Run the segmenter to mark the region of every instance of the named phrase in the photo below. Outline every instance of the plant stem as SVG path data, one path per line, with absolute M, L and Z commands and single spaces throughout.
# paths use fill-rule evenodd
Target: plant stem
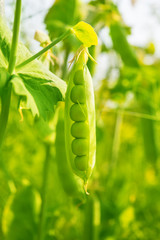
M 65 80 L 67 67 L 67 62 L 70 50 L 69 48 L 66 48 L 64 60 L 63 68 L 62 75 L 62 79 Z
M 20 24 L 21 8 L 21 0 L 17 0 L 16 3 L 15 15 L 14 19 L 13 32 L 12 42 L 10 56 L 8 70 L 8 71 L 11 75 L 13 73 L 16 61 L 16 57 L 18 44 L 19 34 Z
M 85 216 L 84 217 L 84 224 L 83 239 L 86 240 L 99 240 L 100 220 L 101 218 L 100 202 L 96 195 L 92 195 L 94 196 L 88 196 L 84 211 Z
M 43 240 L 45 235 L 45 230 L 44 232 L 45 227 L 46 217 L 46 206 L 47 200 L 46 202 L 47 193 L 48 177 L 49 170 L 50 164 L 50 145 L 48 144 L 45 145 L 46 149 L 46 155 L 44 164 L 43 175 L 43 179 L 41 195 L 42 201 L 40 215 L 39 225 L 38 240 Z
M 70 29 L 68 30 L 58 38 L 56 39 L 50 44 L 46 47 L 44 48 L 40 51 L 34 55 L 18 65 L 17 67 L 16 65 L 16 69 L 19 69 L 24 66 L 31 62 L 42 55 L 44 53 L 50 49 L 51 48 L 58 43 L 63 40 L 71 34 L 71 30 Z
M 14 18 L 13 33 L 11 49 L 10 57 L 9 62 L 8 71 L 11 75 L 13 73 L 15 65 L 17 48 L 18 43 L 19 29 L 20 24 L 21 6 L 21 0 L 17 0 L 16 2 L 16 6 Z M 1 97 L 1 106 L 0 125 L 0 148 L 1 148 L 5 132 L 7 125 L 8 120 L 9 112 L 11 97 L 11 93 L 12 87 L 10 83 L 8 83 L 8 84 L 4 90 Z
M 11 97 L 11 85 L 9 84 L 10 85 L 6 88 L 5 88 L 3 93 L 1 97 L 1 107 L 0 124 L 0 148 L 1 148 L 5 132 L 8 120 L 9 112 L 10 103 Z
M 123 121 L 123 109 L 122 112 L 118 113 L 117 114 L 115 126 L 114 136 L 113 141 L 112 152 L 112 156 L 111 167 L 114 167 L 117 163 L 119 153 L 120 145 L 121 130 Z

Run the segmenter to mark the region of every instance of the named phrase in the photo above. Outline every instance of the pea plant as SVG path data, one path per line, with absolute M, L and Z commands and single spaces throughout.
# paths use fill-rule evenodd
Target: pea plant
M 26 47 L 18 40 L 20 24 L 21 6 L 21 1 L 16 1 L 16 5 L 12 42 L 11 39 L 11 33 L 6 25 L 5 21 L 1 18 L 1 33 L 1 70 L 0 74 L 1 80 L 1 129 L 0 142 L 2 146 L 2 144 L 8 119 L 10 102 L 11 94 L 12 87 L 19 98 L 23 101 L 25 97 L 27 99 L 24 101 L 25 107 L 31 109 L 33 116 L 39 116 L 45 119 L 47 118 L 47 112 L 54 112 L 54 105 L 56 105 L 58 101 L 64 100 L 65 90 L 66 92 L 66 86 L 65 82 L 60 79 L 52 73 L 46 69 L 40 61 L 35 60 L 59 42 L 67 38 L 70 34 L 74 33 L 81 42 L 87 47 L 93 44 L 97 44 L 96 34 L 95 33 L 91 26 L 83 22 L 81 22 L 72 28 L 69 29 L 58 38 L 51 43 L 45 48 L 33 56 L 32 57 L 30 53 Z M 38 88 L 40 92 L 36 93 L 36 88 Z M 87 42 L 85 39 L 88 35 Z
M 19 41 L 19 37 L 22 0 L 16 0 L 15 13 L 13 28 L 13 32 L 8 28 L 4 18 L 0 17 L 0 90 L 1 104 L 0 127 L 0 157 L 3 150 L 3 141 L 5 141 L 5 136 L 10 109 L 12 90 L 19 100 L 19 108 L 23 117 L 22 109 L 30 109 L 34 118 L 39 119 L 43 119 L 45 126 L 52 115 L 52 119 L 55 119 L 54 114 L 61 118 L 64 112 L 63 106 L 58 106 L 55 114 L 55 109 L 59 102 L 65 101 L 65 130 L 65 143 L 62 140 L 61 147 L 65 144 L 67 156 L 63 158 L 62 162 L 58 163 L 59 167 L 59 173 L 62 177 L 67 179 L 63 189 L 67 189 L 69 194 L 79 199 L 84 202 L 86 198 L 88 179 L 91 175 L 95 162 L 96 137 L 95 136 L 95 111 L 94 96 L 91 76 L 86 65 L 89 56 L 94 61 L 88 51 L 88 46 L 97 45 L 97 37 L 92 27 L 88 24 L 82 21 L 74 26 L 70 27 L 62 34 L 33 56 L 26 47 Z M 48 69 L 38 58 L 44 54 L 54 46 L 61 41 L 64 41 L 73 34 L 82 45 L 71 62 L 75 62 L 68 85 Z M 38 235 L 38 239 L 44 239 L 45 205 L 45 190 L 47 182 L 47 171 L 49 170 L 44 168 L 44 185 L 42 189 L 42 202 Z M 61 137 L 61 127 L 63 130 L 63 118 L 61 123 L 60 119 L 56 124 L 56 120 L 52 122 L 56 128 L 56 139 L 55 143 L 56 151 L 56 155 L 61 154 L 58 148 Z M 46 142 L 46 153 L 50 144 Z M 64 94 L 68 88 L 66 96 Z M 49 158 L 47 154 L 46 159 Z M 64 172 L 62 173 L 62 168 Z
M 5 240 L 82 240 L 112 240 L 157 239 L 160 234 L 159 225 L 159 200 L 160 195 L 159 186 L 159 115 L 160 89 L 159 58 L 155 53 L 154 41 L 145 46 L 131 45 L 128 36 L 132 33 L 132 28 L 126 24 L 119 9 L 122 1 L 102 0 L 87 1 L 79 0 L 53 0 L 52 4 L 48 10 L 42 6 L 42 11 L 26 12 L 30 1 L 13 0 L 9 1 L 10 8 L 15 8 L 14 22 L 12 27 L 10 15 L 6 21 L 4 7 L 4 1 L 0 0 L 0 182 L 0 239 Z M 46 32 L 36 31 L 34 38 L 29 36 L 31 30 L 29 26 L 36 21 L 41 13 L 45 14 L 43 19 Z M 32 43 L 35 39 L 40 46 L 41 50 L 35 54 L 31 54 Z M 129 0 L 126 5 L 130 3 L 130 10 L 137 4 L 136 10 L 141 2 Z M 38 1 L 39 7 L 45 1 Z

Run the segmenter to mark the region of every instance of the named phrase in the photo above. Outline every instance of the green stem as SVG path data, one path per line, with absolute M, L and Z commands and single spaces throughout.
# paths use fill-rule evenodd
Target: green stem
M 51 48 L 58 43 L 63 40 L 71 34 L 71 30 L 70 29 L 68 30 L 58 38 L 56 39 L 50 44 L 46 47 L 44 48 L 40 51 L 34 55 L 18 65 L 17 67 L 16 65 L 16 69 L 19 69 L 24 66 L 31 62 L 42 55 L 44 53 L 50 49 Z
M 16 57 L 18 44 L 19 34 L 20 24 L 21 8 L 21 0 L 17 0 L 16 3 L 15 15 L 14 20 L 13 31 L 13 35 L 11 49 L 9 62 L 8 71 L 11 75 L 13 73 L 16 61 Z
M 11 97 L 11 85 L 10 85 L 6 88 L 5 88 L 1 97 L 1 107 L 0 124 L 0 148 L 1 148 L 5 132 L 8 120 L 9 112 L 10 103 Z
M 62 79 L 65 80 L 67 67 L 67 62 L 70 50 L 71 49 L 67 48 L 66 49 L 64 60 L 63 68 L 62 75 Z
M 9 62 L 8 71 L 11 75 L 13 73 L 15 65 L 17 48 L 18 42 L 19 30 L 20 24 L 21 6 L 21 0 L 17 0 L 16 2 L 16 6 L 14 18 L 13 33 L 11 49 L 10 57 Z M 11 92 L 12 88 L 11 84 L 8 84 L 6 88 L 4 90 L 1 97 L 1 106 L 0 125 L 0 148 L 1 148 L 5 132 L 7 125 L 8 120 L 9 112 L 11 97 Z
M 117 163 L 119 153 L 120 145 L 121 130 L 123 121 L 123 109 L 122 112 L 121 112 L 117 114 L 115 128 L 113 141 L 112 152 L 112 158 L 111 165 L 112 167 L 116 165 Z
M 41 193 L 42 201 L 40 215 L 39 225 L 38 240 L 43 240 L 45 236 L 45 228 L 46 216 L 46 212 L 47 196 L 47 190 L 48 180 L 48 176 L 50 164 L 50 145 L 48 144 L 46 144 L 46 155 L 44 165 L 43 174 L 43 178 L 42 189 Z
M 85 210 L 84 215 L 85 213 L 84 223 L 83 240 L 99 240 L 100 223 L 101 215 L 100 217 L 101 212 L 100 207 L 100 202 L 96 195 L 93 195 L 88 197 L 87 202 L 85 206 Z

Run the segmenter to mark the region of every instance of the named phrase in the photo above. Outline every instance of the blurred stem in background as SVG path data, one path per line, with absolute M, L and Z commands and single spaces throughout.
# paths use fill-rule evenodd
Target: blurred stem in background
M 156 143 L 155 130 L 154 121 L 149 119 L 143 119 L 142 117 L 141 122 L 141 126 L 143 138 L 144 148 L 145 152 L 145 156 L 148 162 L 149 162 L 155 166 L 156 164 L 157 158 L 158 160 L 158 155 Z M 145 102 L 141 102 L 142 108 L 152 115 L 152 110 L 149 104 Z
M 67 71 L 67 67 L 68 59 L 70 52 L 70 48 L 68 47 L 66 47 L 64 59 L 64 62 L 62 72 L 62 79 L 65 80 L 66 79 Z
M 41 193 L 41 198 L 42 200 L 40 213 L 39 226 L 38 236 L 38 240 L 43 240 L 45 237 L 45 229 L 46 217 L 46 213 L 47 195 L 48 177 L 50 165 L 50 144 L 47 144 L 46 142 L 45 146 L 46 154 L 44 163 L 43 172 L 42 186 Z
M 85 216 L 84 223 L 84 232 L 83 239 L 86 240 L 98 240 L 100 239 L 99 232 L 101 215 L 100 202 L 97 197 L 97 196 L 93 195 L 95 196 L 88 196 L 87 203 L 86 203 L 84 211 L 85 211 L 84 218 Z
M 116 118 L 115 128 L 113 140 L 112 151 L 112 156 L 110 168 L 112 168 L 116 166 L 118 158 L 120 146 L 120 142 L 121 132 L 123 120 L 123 112 L 118 112 Z
M 128 42 L 126 34 L 124 28 L 120 23 L 115 23 L 117 24 L 112 24 L 110 27 L 110 34 L 112 39 L 113 45 L 113 46 L 116 51 L 121 57 L 122 60 L 125 65 L 131 67 L 136 70 L 139 71 L 141 67 L 139 63 L 136 55 L 131 46 Z M 152 120 L 146 119 L 141 119 L 142 137 L 143 137 L 144 147 L 144 154 L 145 152 L 146 159 L 154 164 L 157 160 L 158 155 L 157 151 L 156 142 L 155 136 L 154 123 Z M 138 101 L 139 106 L 140 106 L 143 112 L 145 108 L 145 110 L 149 115 L 151 112 L 151 108 L 148 103 L 146 106 L 146 101 L 142 100 L 142 96 L 136 96 Z

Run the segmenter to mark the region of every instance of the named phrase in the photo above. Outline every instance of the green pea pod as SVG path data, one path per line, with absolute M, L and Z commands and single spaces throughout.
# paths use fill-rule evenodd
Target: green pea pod
M 93 61 L 93 60 L 89 58 L 88 62 L 87 63 L 88 68 L 92 76 L 94 75 L 96 68 L 96 62 Z M 93 58 L 96 59 L 97 58 L 99 49 L 98 48 L 100 47 L 96 46 L 94 46 L 94 45 L 90 47 L 89 50 L 90 53 Z
M 71 71 L 66 94 L 65 103 L 65 132 L 66 148 L 67 158 L 71 166 L 74 173 L 83 179 L 85 184 L 87 185 L 88 178 L 91 176 L 93 168 L 95 164 L 96 141 L 95 122 L 95 110 L 94 93 L 91 75 L 86 64 L 88 59 L 87 49 L 85 47 L 80 53 L 78 59 L 73 67 L 72 71 Z
M 58 120 L 56 128 L 56 137 L 55 142 L 56 156 L 56 160 L 59 177 L 63 188 L 66 193 L 74 198 L 83 202 L 84 202 L 86 198 L 86 194 L 84 188 L 82 179 L 77 176 L 72 172 L 71 168 L 68 163 L 66 156 L 64 134 L 64 105 L 62 102 L 58 109 Z

